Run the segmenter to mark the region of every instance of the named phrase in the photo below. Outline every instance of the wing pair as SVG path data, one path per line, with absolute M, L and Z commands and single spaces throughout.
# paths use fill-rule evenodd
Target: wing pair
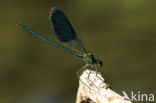
M 72 27 L 72 26 L 66 17 L 63 13 L 62 11 L 57 8 L 55 8 L 55 7 L 50 10 L 49 18 L 50 20 L 50 24 L 54 33 L 58 39 L 60 41 L 65 45 L 64 47 L 46 38 L 38 33 L 35 32 L 29 28 L 20 23 L 17 23 L 18 26 L 34 35 L 47 42 L 67 52 L 80 57 L 83 57 L 83 54 L 89 51 L 88 50 L 84 45 L 80 39 L 76 34 L 76 33 Z M 68 49 L 67 49 L 68 48 L 70 48 Z

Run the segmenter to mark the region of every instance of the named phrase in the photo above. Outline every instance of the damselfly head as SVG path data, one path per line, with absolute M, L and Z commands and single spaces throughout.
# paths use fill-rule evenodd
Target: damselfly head
M 101 67 L 103 66 L 103 64 L 101 60 L 97 59 L 96 62 L 97 65 Z

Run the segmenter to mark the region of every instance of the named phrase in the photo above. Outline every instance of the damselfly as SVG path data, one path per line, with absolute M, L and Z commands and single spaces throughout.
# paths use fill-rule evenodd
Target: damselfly
M 64 14 L 61 10 L 55 7 L 50 10 L 49 17 L 51 27 L 54 33 L 58 39 L 60 41 L 65 45 L 63 46 L 62 46 L 58 44 L 53 41 L 50 40 L 36 32 L 32 30 L 24 25 L 20 23 L 17 23 L 18 26 L 23 29 L 34 35 L 47 42 L 57 47 L 58 48 L 78 57 L 82 58 L 83 59 L 88 63 L 80 69 L 77 73 L 78 78 L 86 68 L 90 66 L 91 67 L 95 68 L 97 72 L 97 65 L 100 66 L 102 66 L 103 65 L 101 61 L 99 59 L 95 59 L 93 55 L 87 48 L 82 41 L 78 36 L 72 27 L 70 23 Z

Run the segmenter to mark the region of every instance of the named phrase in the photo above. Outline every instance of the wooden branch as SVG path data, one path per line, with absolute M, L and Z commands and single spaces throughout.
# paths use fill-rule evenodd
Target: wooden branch
M 104 79 L 101 75 L 100 73 L 95 74 L 97 73 L 95 71 L 85 70 L 81 76 L 80 75 L 79 86 L 77 96 L 77 98 L 76 103 L 131 103 L 130 101 L 123 99 L 125 98 L 121 96 L 109 88 L 108 84 L 106 83 L 105 83 Z

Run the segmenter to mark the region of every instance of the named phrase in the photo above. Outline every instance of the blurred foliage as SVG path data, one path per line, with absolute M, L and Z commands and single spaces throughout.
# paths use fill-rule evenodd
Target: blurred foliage
M 50 45 L 20 29 L 15 26 L 16 22 L 18 21 L 30 27 L 34 30 L 53 40 L 57 41 L 50 28 L 48 17 L 48 13 L 51 7 L 57 6 L 64 12 L 71 22 L 76 31 L 84 41 L 96 57 L 102 60 L 105 65 L 99 70 L 113 88 L 115 90 L 120 94 L 124 89 L 128 94 L 131 91 L 139 91 L 142 93 L 156 93 L 156 83 L 154 79 L 156 71 L 155 69 L 156 65 L 156 13 L 155 14 L 156 6 L 156 1 L 152 0 L 116 0 L 118 1 L 110 0 L 37 0 L 39 1 L 32 0 L 28 1 L 12 0 L 0 0 L 0 29 L 1 33 L 0 44 L 0 103 L 74 103 L 75 101 L 78 84 L 78 80 L 76 76 L 76 71 L 82 67 L 85 63 L 80 59 L 62 51 Z

